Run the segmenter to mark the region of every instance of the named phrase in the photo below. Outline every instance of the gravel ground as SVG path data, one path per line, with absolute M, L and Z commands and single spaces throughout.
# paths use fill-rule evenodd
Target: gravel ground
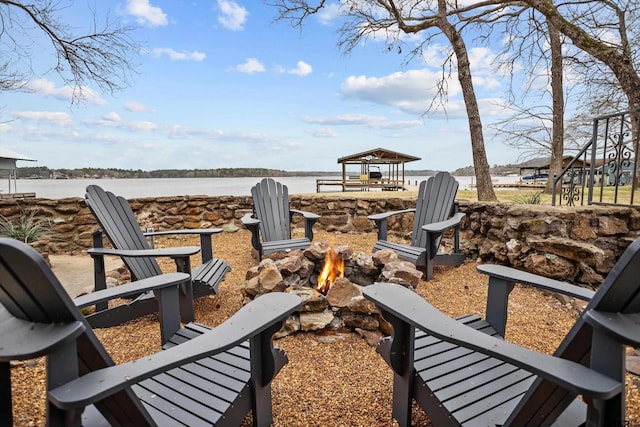
M 356 334 L 317 335 L 310 333 L 299 333 L 279 340 L 275 343 L 286 351 L 290 361 L 272 383 L 275 426 L 397 426 L 390 418 L 392 395 L 391 372 L 372 347 Z M 578 315 L 575 309 L 562 303 L 555 297 L 536 290 L 516 287 L 511 295 L 506 340 L 543 352 L 552 353 Z M 250 256 L 250 233 L 243 230 L 236 233 L 223 233 L 214 237 L 214 255 L 228 261 L 234 269 L 221 284 L 219 294 L 196 300 L 196 320 L 213 327 L 222 322 L 241 307 L 242 297 L 240 291 L 247 269 L 258 262 Z M 436 307 L 452 316 L 473 313 L 483 315 L 486 298 L 486 277 L 477 273 L 474 261 L 457 268 L 444 267 L 436 268 L 432 282 L 420 282 L 417 291 Z M 13 365 L 12 372 L 15 426 L 44 426 L 45 372 L 44 358 Z M 159 349 L 159 335 L 155 316 L 149 316 L 118 327 L 97 331 L 98 336 L 117 363 L 136 359 L 155 352 Z M 375 240 L 375 234 L 349 234 L 318 232 L 316 238 L 350 246 L 356 251 L 369 252 Z M 631 425 L 638 425 L 640 418 L 640 401 L 635 383 L 636 377 L 627 376 L 627 419 Z M 430 426 L 424 413 L 414 405 L 413 426 Z M 158 241 L 158 246 L 174 246 L 196 242 L 169 238 Z M 165 262 L 162 268 L 170 272 L 173 267 L 171 262 Z M 250 415 L 242 425 L 250 425 Z

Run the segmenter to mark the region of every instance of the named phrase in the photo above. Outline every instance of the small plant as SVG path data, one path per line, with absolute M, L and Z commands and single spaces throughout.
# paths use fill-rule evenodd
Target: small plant
M 22 241 L 26 243 L 30 243 L 47 236 L 50 231 L 50 222 L 46 219 L 36 219 L 35 217 L 36 211 L 32 211 L 28 213 L 23 212 L 18 220 L 10 220 L 0 214 L 0 235 L 2 235 Z
M 511 199 L 516 203 L 523 204 L 534 204 L 538 205 L 541 204 L 542 198 L 542 192 L 536 192 L 536 193 L 525 195 L 518 196 Z

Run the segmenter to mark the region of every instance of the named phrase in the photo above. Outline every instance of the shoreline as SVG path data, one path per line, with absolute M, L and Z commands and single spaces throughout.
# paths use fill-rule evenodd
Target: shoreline
M 84 197 L 86 185 L 98 185 L 109 191 L 128 199 L 151 197 L 165 197 L 187 195 L 227 196 L 250 196 L 250 188 L 261 179 L 254 177 L 234 178 L 133 178 L 93 179 L 89 178 L 75 179 L 19 179 L 10 190 L 13 193 L 35 193 L 35 197 L 47 199 L 59 199 L 71 197 Z M 382 193 L 386 197 L 394 197 L 407 191 L 357 191 L 351 192 L 329 191 L 316 192 L 316 181 L 324 177 L 312 176 L 314 177 L 277 177 L 276 180 L 287 186 L 290 195 L 361 194 L 371 194 Z M 475 181 L 475 177 L 465 176 L 457 176 L 457 180 L 461 190 L 469 189 L 470 185 Z M 417 188 L 417 183 L 429 177 L 425 176 L 413 176 L 408 178 L 405 185 L 410 189 Z M 497 183 L 507 183 L 515 181 L 514 177 L 499 177 Z M 9 194 L 8 188 L 0 183 L 0 194 Z

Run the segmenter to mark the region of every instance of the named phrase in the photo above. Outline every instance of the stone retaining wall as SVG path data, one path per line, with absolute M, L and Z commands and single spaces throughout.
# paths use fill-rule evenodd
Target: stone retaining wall
M 599 283 L 631 241 L 640 235 L 640 211 L 627 207 L 560 207 L 460 201 L 460 211 L 467 214 L 461 225 L 461 245 L 468 257 L 479 258 L 484 262 L 498 262 L 561 279 L 584 283 Z M 141 225 L 159 230 L 191 228 L 221 227 L 231 229 L 242 226 L 240 219 L 244 214 L 251 211 L 251 197 L 176 196 L 168 197 L 132 199 L 130 203 Z M 48 199 L 0 200 L 0 214 L 15 222 L 30 212 L 35 212 L 34 220 L 45 219 L 51 222 L 51 236 L 40 244 L 41 250 L 53 253 L 77 253 L 91 247 L 91 233 L 98 228 L 82 198 Z M 407 198 L 374 198 L 363 195 L 355 198 L 342 198 L 338 196 L 295 196 L 291 197 L 293 208 L 311 211 L 323 215 L 314 228 L 342 232 L 375 232 L 374 223 L 366 218 L 373 213 L 415 207 L 415 201 Z M 399 238 L 407 238 L 412 228 L 412 215 L 404 215 L 390 220 L 389 229 Z M 450 238 L 445 243 L 450 246 Z

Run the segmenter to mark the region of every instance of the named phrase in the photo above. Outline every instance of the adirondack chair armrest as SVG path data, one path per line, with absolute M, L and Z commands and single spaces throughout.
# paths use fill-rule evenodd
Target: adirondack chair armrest
M 593 310 L 588 310 L 585 314 L 585 321 L 589 324 L 596 330 L 601 332 L 611 337 L 615 340 L 620 343 L 638 348 L 640 345 L 640 314 L 635 313 L 633 314 L 613 313 Z
M 509 295 L 516 283 L 531 286 L 549 291 L 556 292 L 574 298 L 587 301 L 590 301 L 595 292 L 591 290 L 553 279 L 508 267 L 499 265 L 489 264 L 484 264 L 477 267 L 478 271 L 489 276 L 487 301 L 485 318 L 501 336 L 505 336 L 508 313 L 508 303 Z
M 261 221 L 258 219 L 253 217 L 253 214 L 249 213 L 248 213 L 241 217 L 241 221 L 245 226 L 250 227 L 258 227 Z
M 74 321 L 66 323 L 37 323 L 24 320 L 12 316 L 4 307 L 0 306 L 0 323 L 2 323 L 2 333 L 0 337 L 0 362 L 8 362 L 12 360 L 25 360 L 40 357 L 51 353 L 73 341 L 85 331 L 85 325 L 79 321 Z
M 161 343 L 165 344 L 180 328 L 179 284 L 188 283 L 191 279 L 190 274 L 179 272 L 159 275 L 118 286 L 96 291 L 92 293 L 75 298 L 72 302 L 80 309 L 89 306 L 96 305 L 96 312 L 102 310 L 100 305 L 116 298 L 121 298 L 133 295 L 137 295 L 149 291 L 153 291 L 158 305 Z M 87 314 L 87 318 L 91 324 L 92 314 Z
M 305 233 L 305 237 L 312 241 L 313 239 L 313 231 L 312 226 L 317 222 L 320 217 L 320 215 L 311 212 L 295 209 L 290 209 L 291 215 L 296 214 L 302 215 L 304 219 Z
M 301 299 L 293 294 L 281 293 L 270 293 L 259 297 L 242 308 L 229 319 L 215 328 L 195 338 L 168 349 L 135 361 L 94 371 L 49 391 L 48 398 L 53 404 L 62 409 L 72 409 L 87 406 L 143 380 L 168 370 L 224 351 L 248 339 L 252 341 L 251 358 L 259 354 L 262 358 L 258 361 L 252 360 L 252 366 L 260 366 L 263 373 L 257 373 L 252 370 L 252 374 L 265 377 L 269 380 L 275 375 L 273 361 L 274 351 L 272 336 L 283 321 L 301 305 Z M 268 346 L 255 351 L 252 347 L 258 343 Z
M 251 213 L 246 213 L 241 219 L 242 224 L 252 233 L 251 241 L 253 248 L 259 251 L 261 250 L 259 226 L 261 222 L 259 219 L 253 217 Z
M 87 253 L 93 257 L 108 255 L 122 257 L 122 256 L 131 257 L 159 257 L 182 258 L 197 254 L 201 249 L 197 246 L 184 246 L 180 247 L 175 247 L 155 249 L 127 250 L 104 248 L 92 248 L 87 250 Z
M 182 235 L 180 234 L 193 235 L 195 234 L 200 235 L 211 235 L 223 232 L 223 228 L 207 228 L 205 229 L 192 229 L 170 230 L 158 231 L 148 232 L 142 233 L 146 236 L 151 236 L 174 235 Z
M 207 228 L 205 229 L 190 229 L 172 230 L 156 231 L 143 233 L 144 236 L 149 237 L 168 235 L 199 235 L 200 239 L 200 246 L 202 253 L 202 262 L 205 263 L 213 258 L 213 249 L 211 235 L 219 233 L 223 231 L 221 228 Z
M 94 305 L 98 303 L 112 300 L 117 298 L 121 298 L 133 295 L 137 295 L 144 292 L 156 290 L 181 284 L 190 280 L 190 275 L 185 273 L 169 273 L 158 276 L 156 276 L 113 287 L 83 295 L 72 300 L 78 309 Z
M 395 319 L 403 324 L 418 328 L 437 338 L 493 357 L 533 373 L 571 391 L 588 397 L 605 400 L 615 396 L 623 390 L 624 384 L 596 371 L 575 362 L 530 350 L 478 331 L 459 322 L 445 315 L 426 301 L 418 294 L 400 285 L 385 283 L 377 283 L 363 289 L 364 296 L 372 301 L 383 310 L 383 315 Z M 399 354 L 391 354 L 390 358 L 403 357 Z M 412 342 L 405 345 L 412 346 Z
M 378 230 L 378 240 L 387 240 L 387 234 L 388 228 L 387 226 L 388 218 L 392 216 L 397 215 L 408 213 L 415 212 L 415 208 L 408 209 L 400 210 L 386 212 L 370 215 L 367 218 L 375 222 Z
M 315 220 L 317 221 L 321 216 L 317 214 L 307 211 L 296 209 L 292 209 L 291 207 L 290 212 L 301 215 L 305 218 L 311 220 Z
M 553 279 L 505 266 L 493 264 L 482 264 L 477 267 L 478 271 L 489 276 L 491 286 L 491 280 L 497 280 L 523 284 L 550 291 L 559 293 L 579 300 L 590 301 L 595 293 L 595 292 L 589 289 Z
M 430 223 L 423 226 L 421 228 L 429 233 L 441 233 L 446 229 L 458 226 L 460 222 L 465 215 L 465 213 L 456 213 L 450 218 L 446 220 L 438 222 Z

